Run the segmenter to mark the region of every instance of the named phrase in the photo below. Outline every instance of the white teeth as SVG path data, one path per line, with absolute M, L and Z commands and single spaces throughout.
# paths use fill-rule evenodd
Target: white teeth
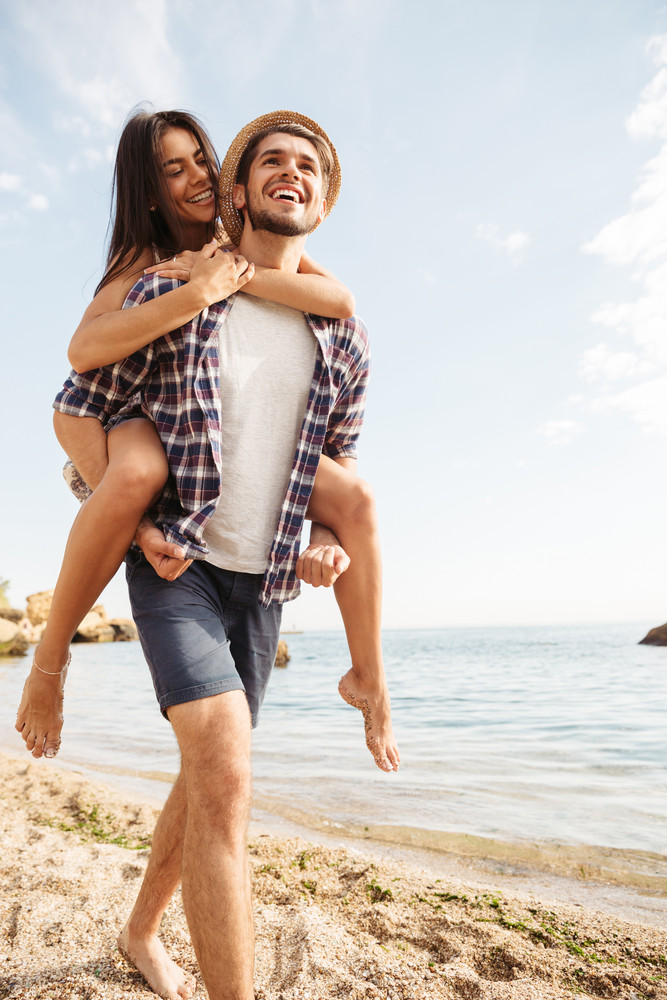
M 288 198 L 295 203 L 300 203 L 300 198 L 298 194 L 294 191 L 290 189 L 277 189 L 272 195 L 273 200 Z
M 208 199 L 212 194 L 212 189 L 209 189 L 195 196 L 187 201 L 190 203 L 196 203 Z

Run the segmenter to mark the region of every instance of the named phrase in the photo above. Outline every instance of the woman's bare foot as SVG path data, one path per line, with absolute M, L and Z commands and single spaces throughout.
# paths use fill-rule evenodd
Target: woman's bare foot
M 118 949 L 123 956 L 146 980 L 153 991 L 164 1000 L 185 1000 L 194 997 L 196 986 L 195 978 L 180 968 L 168 955 L 162 943 L 156 935 L 152 935 L 147 938 L 132 937 L 127 923 L 117 939 Z
M 366 744 L 377 766 L 384 771 L 397 771 L 400 763 L 400 755 L 392 730 L 390 700 L 385 686 L 379 691 L 363 686 L 352 667 L 341 679 L 338 687 L 339 693 L 345 702 L 361 711 L 364 720 Z
M 15 725 L 16 730 L 21 734 L 27 749 L 36 758 L 43 756 L 50 758 L 55 757 L 60 747 L 63 716 L 64 685 L 70 660 L 69 656 L 62 670 L 48 673 L 40 669 L 34 660 L 31 670 L 25 683 Z

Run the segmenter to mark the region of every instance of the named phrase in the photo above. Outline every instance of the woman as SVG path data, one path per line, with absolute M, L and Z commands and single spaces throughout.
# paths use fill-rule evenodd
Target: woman
M 142 515 L 163 489 L 168 473 L 166 458 L 154 425 L 144 417 L 136 401 L 104 397 L 104 368 L 192 319 L 204 309 L 240 290 L 301 310 L 341 318 L 354 311 L 352 295 L 332 275 L 304 256 L 299 275 L 256 268 L 241 257 L 219 251 L 216 231 L 218 161 L 201 123 L 185 112 L 136 113 L 129 117 L 120 139 L 114 175 L 115 215 L 105 274 L 70 344 L 69 359 L 78 373 L 100 368 L 94 401 L 78 394 L 75 379 L 59 394 L 54 422 L 58 439 L 93 492 L 76 519 L 69 538 L 48 621 L 26 684 L 16 726 L 33 756 L 54 756 L 58 749 L 69 644 L 77 626 L 117 570 L 134 537 L 159 575 L 173 580 L 189 566 L 178 546 L 166 542 L 161 532 Z M 354 562 L 339 598 L 354 664 L 342 682 L 341 695 L 365 713 L 367 743 L 379 767 L 388 771 L 398 767 L 398 753 L 391 731 L 390 712 L 379 651 L 380 562 L 374 506 L 366 485 L 325 456 L 321 458 L 308 515 L 331 527 Z M 127 293 L 144 271 L 163 258 L 172 258 L 177 270 L 187 258 L 189 281 L 131 310 L 122 310 Z M 314 580 L 312 566 L 322 566 L 312 551 L 300 559 L 299 572 L 307 582 L 330 584 L 346 566 L 345 554 L 334 548 L 325 557 L 325 580 Z M 355 659 L 376 661 L 370 686 L 360 686 L 354 670 Z M 199 251 L 193 258 L 183 252 Z

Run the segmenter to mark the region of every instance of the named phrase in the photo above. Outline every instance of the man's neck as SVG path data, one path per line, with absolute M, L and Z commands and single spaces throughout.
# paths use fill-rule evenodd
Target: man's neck
M 306 240 L 305 236 L 289 237 L 279 235 L 260 230 L 253 230 L 246 224 L 239 246 L 239 253 L 246 257 L 249 261 L 259 266 L 297 273 Z

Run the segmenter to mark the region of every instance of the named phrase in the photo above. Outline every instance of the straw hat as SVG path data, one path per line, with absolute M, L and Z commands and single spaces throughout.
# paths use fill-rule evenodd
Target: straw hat
M 242 236 L 244 222 L 243 215 L 234 206 L 232 198 L 232 190 L 235 183 L 240 160 L 248 144 L 257 133 L 265 129 L 274 129 L 278 133 L 285 124 L 299 124 L 325 140 L 331 150 L 333 161 L 326 198 L 327 203 L 326 216 L 330 213 L 339 195 L 341 182 L 341 174 L 340 165 L 335 148 L 322 128 L 314 121 L 299 113 L 285 110 L 279 110 L 259 117 L 244 127 L 232 142 L 222 164 L 219 183 L 220 205 L 220 217 L 225 230 L 234 243 L 238 244 Z

